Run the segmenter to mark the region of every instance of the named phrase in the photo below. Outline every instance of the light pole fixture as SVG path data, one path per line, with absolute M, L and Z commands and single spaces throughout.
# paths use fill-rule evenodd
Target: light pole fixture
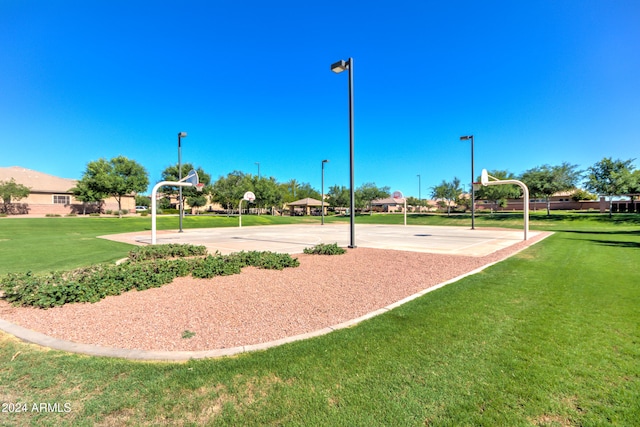
M 179 183 L 182 179 L 181 164 L 181 138 L 187 137 L 187 132 L 179 132 L 178 135 L 178 179 Z M 183 206 L 182 185 L 179 188 L 179 232 L 183 232 L 182 226 L 183 214 Z
M 347 61 L 341 60 L 331 65 L 331 72 L 340 73 L 346 70 L 348 71 L 348 84 L 349 106 L 349 121 L 350 143 L 350 241 L 349 248 L 356 248 L 355 239 L 355 207 L 354 184 L 354 117 L 353 94 L 353 58 L 349 58 Z
M 321 161 L 321 167 L 322 171 L 321 186 L 321 216 L 322 220 L 321 221 L 321 225 L 324 225 L 324 165 L 330 161 L 326 159 Z
M 260 180 L 260 162 L 255 162 L 255 163 L 258 167 L 258 177 Z
M 475 193 L 474 182 L 475 178 L 474 171 L 474 135 L 469 135 L 467 136 L 461 136 L 460 139 L 462 141 L 467 140 L 471 140 L 471 207 L 472 223 L 471 230 L 475 229 Z
M 421 175 L 419 174 L 417 174 L 417 176 L 419 180 L 419 212 L 420 214 L 422 209 L 421 202 Z

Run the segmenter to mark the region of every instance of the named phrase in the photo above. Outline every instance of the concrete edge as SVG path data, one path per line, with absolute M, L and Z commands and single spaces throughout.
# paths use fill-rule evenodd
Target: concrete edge
M 56 350 L 93 356 L 121 358 L 131 360 L 150 361 L 182 362 L 194 359 L 218 358 L 232 356 L 247 352 L 259 351 L 294 342 L 324 335 L 337 330 L 354 326 L 362 322 L 387 312 L 419 297 L 467 277 L 478 273 L 489 267 L 503 261 L 540 242 L 554 233 L 546 232 L 538 240 L 498 260 L 436 285 L 432 286 L 389 305 L 366 314 L 360 317 L 314 331 L 263 343 L 227 348 L 196 351 L 173 351 L 122 349 L 89 344 L 84 344 L 55 338 L 17 325 L 0 318 L 0 330 L 25 342 Z

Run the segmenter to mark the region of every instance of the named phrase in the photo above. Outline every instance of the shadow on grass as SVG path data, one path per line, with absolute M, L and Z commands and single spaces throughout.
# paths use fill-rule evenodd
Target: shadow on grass
M 614 247 L 627 248 L 640 249 L 640 243 L 638 242 L 621 241 L 607 240 L 587 239 L 585 240 L 589 242 L 595 243 L 600 245 Z M 581 239 L 575 239 L 577 240 L 586 241 Z
M 583 230 L 565 229 L 553 230 L 555 231 L 571 233 L 582 234 L 605 235 L 621 235 L 640 236 L 640 230 L 628 230 L 596 231 Z

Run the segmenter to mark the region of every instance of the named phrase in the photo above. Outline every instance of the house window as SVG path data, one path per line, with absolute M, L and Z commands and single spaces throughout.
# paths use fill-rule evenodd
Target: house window
M 70 196 L 68 195 L 53 195 L 53 202 L 54 204 L 58 204 L 69 205 L 70 203 Z

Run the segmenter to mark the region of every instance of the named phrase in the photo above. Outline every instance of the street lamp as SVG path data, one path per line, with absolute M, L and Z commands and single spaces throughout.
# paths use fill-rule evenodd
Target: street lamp
M 419 211 L 421 214 L 421 207 L 422 209 L 421 202 L 421 176 L 419 173 L 417 176 L 419 180 Z
M 471 199 L 471 205 L 472 223 L 471 230 L 475 229 L 475 189 L 473 185 L 475 180 L 474 169 L 474 135 L 469 135 L 467 136 L 461 136 L 460 139 L 462 141 L 467 140 L 471 140 Z
M 321 217 L 322 215 L 321 225 L 324 225 L 324 167 L 325 163 L 327 163 L 330 161 L 325 159 L 326 160 L 322 160 L 321 165 L 322 172 L 321 187 Z
M 179 183 L 182 179 L 181 166 L 181 138 L 187 137 L 187 132 L 179 132 L 178 135 L 178 179 Z M 182 226 L 183 214 L 182 185 L 179 188 L 179 232 L 183 232 Z
M 258 167 L 258 177 L 260 180 L 260 162 L 255 162 L 255 163 Z
M 354 119 L 353 96 L 353 58 L 349 58 L 347 61 L 341 60 L 331 65 L 331 71 L 332 71 L 338 74 L 348 69 L 349 113 L 350 147 L 350 241 L 349 248 L 356 248 L 355 241 L 355 207 L 354 184 Z

